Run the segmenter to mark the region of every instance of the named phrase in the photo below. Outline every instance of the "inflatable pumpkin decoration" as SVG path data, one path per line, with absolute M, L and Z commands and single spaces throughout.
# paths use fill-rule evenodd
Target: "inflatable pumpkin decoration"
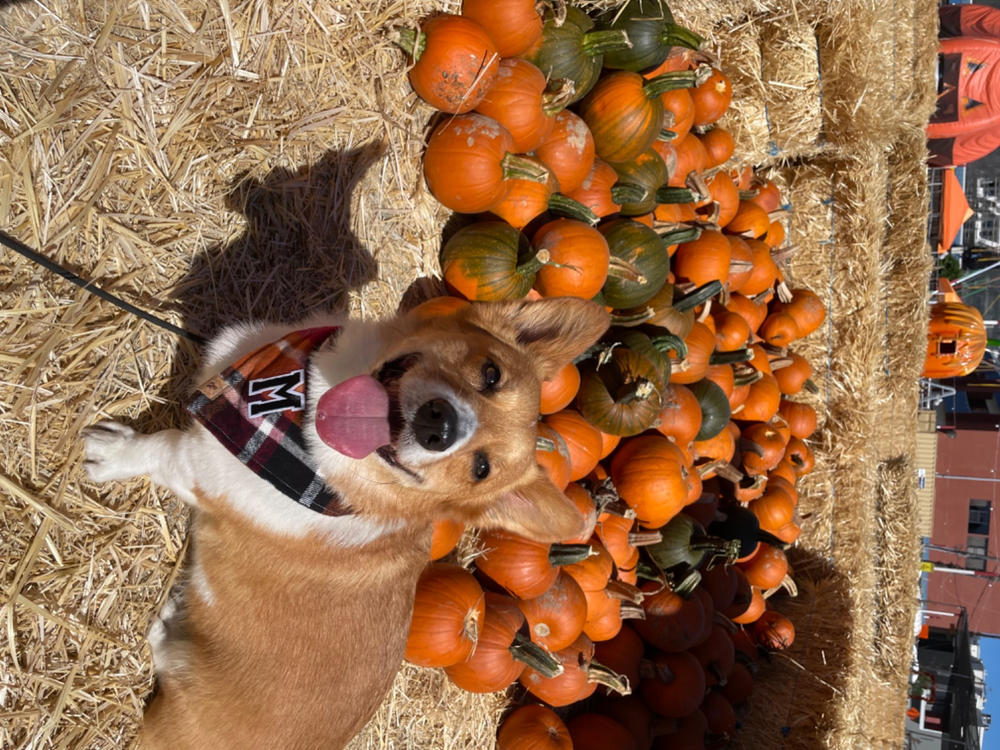
M 946 299 L 933 305 L 928 331 L 927 350 L 922 377 L 933 378 L 958 377 L 966 375 L 974 371 L 983 358 L 987 343 L 985 324 L 981 314 L 976 308 Z

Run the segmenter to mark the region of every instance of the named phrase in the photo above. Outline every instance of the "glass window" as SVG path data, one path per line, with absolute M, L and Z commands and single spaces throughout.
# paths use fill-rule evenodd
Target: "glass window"
M 969 506 L 968 529 L 968 534 L 988 536 L 989 534 L 991 511 L 991 502 L 986 500 L 971 499 Z

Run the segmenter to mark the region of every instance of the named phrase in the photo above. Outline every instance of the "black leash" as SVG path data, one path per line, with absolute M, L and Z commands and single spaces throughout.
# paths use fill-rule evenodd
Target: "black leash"
M 176 326 L 163 319 L 133 305 L 89 282 L 65 268 L 46 258 L 28 246 L 0 230 L 0 244 L 4 245 L 62 278 L 120 308 L 166 330 L 200 344 L 208 343 L 205 338 Z

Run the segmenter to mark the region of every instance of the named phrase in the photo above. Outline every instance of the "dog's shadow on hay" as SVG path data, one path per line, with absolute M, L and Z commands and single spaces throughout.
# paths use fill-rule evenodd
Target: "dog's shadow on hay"
M 348 293 L 375 278 L 377 267 L 372 255 L 351 229 L 352 204 L 356 187 L 369 168 L 382 156 L 385 147 L 375 142 L 352 150 L 327 152 L 320 160 L 297 169 L 277 168 L 258 180 L 242 174 L 234 179 L 226 199 L 227 207 L 246 216 L 246 229 L 235 241 L 211 247 L 195 257 L 189 270 L 170 293 L 183 318 L 183 328 L 209 340 L 229 325 L 251 321 L 294 322 L 318 313 L 347 311 Z M 176 421 L 176 407 L 191 392 L 198 367 L 197 356 L 190 346 L 182 345 L 174 358 L 174 369 L 164 392 L 171 414 L 148 414 L 149 422 Z

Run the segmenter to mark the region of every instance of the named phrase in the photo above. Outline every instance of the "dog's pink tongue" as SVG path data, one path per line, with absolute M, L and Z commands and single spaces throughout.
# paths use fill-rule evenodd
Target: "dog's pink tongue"
M 377 380 L 369 375 L 359 375 L 346 380 L 330 389 L 319 398 L 316 414 L 316 429 L 323 442 L 344 455 L 354 458 L 363 458 L 379 447 L 390 443 L 389 414 L 389 400 L 387 392 Z

